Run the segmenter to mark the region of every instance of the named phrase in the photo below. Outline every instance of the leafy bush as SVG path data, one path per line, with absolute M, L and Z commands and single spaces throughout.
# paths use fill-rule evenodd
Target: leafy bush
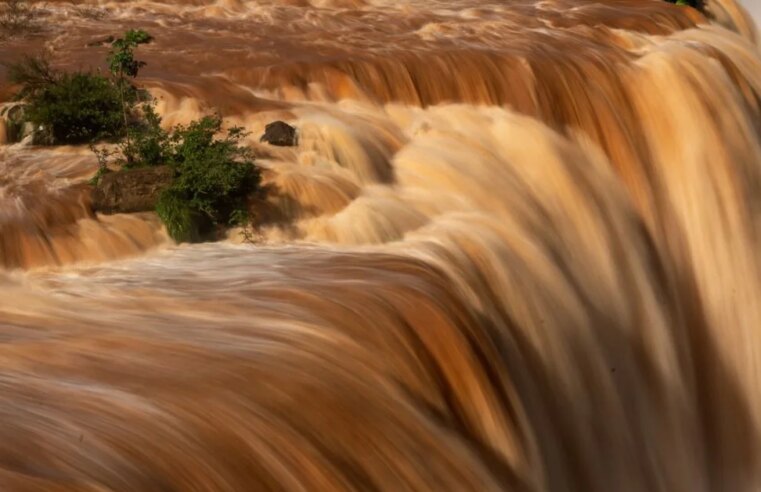
M 198 216 L 202 222 L 207 220 L 216 226 L 238 225 L 247 222 L 247 197 L 259 189 L 260 177 L 250 149 L 240 144 L 245 135 L 242 128 L 231 128 L 222 139 L 215 136 L 221 133 L 222 119 L 218 116 L 207 116 L 186 126 L 178 126 L 168 135 L 165 159 L 175 170 L 176 176 L 172 184 L 162 195 L 157 210 L 173 238 L 178 241 L 190 240 L 188 233 L 194 232 L 186 227 L 189 217 Z
M 205 213 L 216 223 L 230 224 L 234 212 L 246 211 L 246 197 L 257 189 L 259 184 L 260 176 L 253 164 L 253 159 L 248 148 L 238 145 L 243 135 L 241 128 L 230 129 L 223 139 L 207 138 L 220 131 L 221 119 L 217 117 L 207 117 L 186 127 L 176 130 L 173 138 L 183 140 L 175 155 L 175 164 L 178 174 L 172 186 L 178 195 L 187 199 L 191 207 Z
M 110 138 L 119 135 L 123 128 L 122 107 L 118 90 L 107 78 L 94 74 L 78 72 L 74 73 L 64 73 L 46 72 L 43 77 L 35 79 L 24 79 L 36 69 L 27 72 L 17 66 L 11 70 L 11 80 L 24 85 L 23 93 L 26 100 L 25 118 L 43 131 L 43 140 L 52 144 L 69 144 L 86 143 L 98 138 Z M 27 61 L 27 67 L 42 67 L 46 62 L 36 61 Z
M 218 116 L 207 116 L 186 126 L 178 126 L 168 131 L 162 128 L 160 116 L 156 113 L 151 101 L 138 106 L 142 94 L 132 83 L 145 63 L 134 59 L 134 48 L 151 40 L 149 34 L 139 30 L 130 30 L 121 38 L 114 40 L 107 59 L 111 78 L 91 73 L 63 73 L 53 70 L 44 58 L 29 58 L 11 67 L 11 79 L 22 86 L 17 97 L 27 102 L 26 111 L 29 120 L 45 129 L 51 143 L 89 143 L 101 167 L 91 181 L 94 186 L 114 162 L 124 169 L 168 165 L 175 171 L 172 183 L 161 195 L 155 208 L 171 235 L 177 242 L 202 240 L 210 236 L 217 228 L 248 223 L 247 198 L 259 189 L 260 176 L 251 151 L 241 143 L 247 134 L 239 126 L 222 133 L 222 119 Z M 116 147 L 97 147 L 93 142 L 105 138 L 116 140 Z
M 241 144 L 246 135 L 241 127 L 229 129 L 222 138 L 222 119 L 218 116 L 207 116 L 186 126 L 177 126 L 168 131 L 161 128 L 161 119 L 150 104 L 144 104 L 141 110 L 141 121 L 128 130 L 129 137 L 122 140 L 114 151 L 94 149 L 100 161 L 114 158 L 126 169 L 167 165 L 173 168 L 175 177 L 170 187 L 161 194 L 156 210 L 172 238 L 179 242 L 195 242 L 210 236 L 216 226 L 242 225 L 248 222 L 247 198 L 259 189 L 260 175 L 254 164 L 254 158 L 251 150 Z
M 108 59 L 111 78 L 91 72 L 60 72 L 53 69 L 44 57 L 25 57 L 19 62 L 10 66 L 10 80 L 22 87 L 15 98 L 26 101 L 26 118 L 42 130 L 45 142 L 52 144 L 75 144 L 92 142 L 98 139 L 129 138 L 128 131 L 132 123 L 134 107 L 140 98 L 140 93 L 131 82 L 145 63 L 134 59 L 134 48 L 151 40 L 150 36 L 142 30 L 130 30 L 121 38 L 114 40 Z
M 161 196 L 156 206 L 156 211 L 162 221 L 165 225 L 170 236 L 177 242 L 197 242 L 201 241 L 210 235 L 212 227 L 209 221 L 199 214 L 190 208 L 187 201 L 167 189 Z
M 126 138 L 119 144 L 119 151 L 122 157 L 123 167 L 127 168 L 151 166 L 166 164 L 171 160 L 171 144 L 168 132 L 161 127 L 161 118 L 155 111 L 152 104 L 146 103 L 141 108 L 138 121 L 128 128 Z
M 25 118 L 37 127 L 42 129 L 43 136 L 41 140 L 51 144 L 75 144 L 91 142 L 96 139 L 117 137 L 124 132 L 122 95 L 116 85 L 109 79 L 98 74 L 83 72 L 62 72 L 54 70 L 46 58 L 28 56 L 9 67 L 9 79 L 22 87 L 14 98 L 25 101 Z M 137 92 L 134 88 L 125 95 L 128 101 L 136 101 Z

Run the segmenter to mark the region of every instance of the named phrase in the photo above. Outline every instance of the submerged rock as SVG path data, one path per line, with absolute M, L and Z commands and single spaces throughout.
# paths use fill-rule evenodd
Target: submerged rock
M 296 145 L 296 128 L 293 127 L 282 121 L 276 121 L 266 125 L 265 132 L 260 139 L 261 142 L 266 142 L 278 146 L 292 146 Z
M 92 199 L 92 206 L 94 211 L 108 214 L 142 212 L 154 210 L 161 192 L 171 184 L 174 174 L 172 170 L 168 165 L 148 168 L 141 168 L 110 173 L 103 175 L 93 190 Z

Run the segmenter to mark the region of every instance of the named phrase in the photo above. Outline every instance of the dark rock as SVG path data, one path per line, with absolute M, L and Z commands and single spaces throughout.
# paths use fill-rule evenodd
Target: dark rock
M 293 127 L 282 121 L 276 121 L 266 125 L 265 132 L 260 139 L 260 142 L 266 142 L 278 146 L 292 146 L 296 145 L 296 129 Z
M 142 168 L 104 174 L 93 190 L 92 199 L 93 210 L 107 214 L 153 211 L 161 192 L 171 184 L 173 177 L 173 170 L 167 166 L 158 166 L 160 167 Z

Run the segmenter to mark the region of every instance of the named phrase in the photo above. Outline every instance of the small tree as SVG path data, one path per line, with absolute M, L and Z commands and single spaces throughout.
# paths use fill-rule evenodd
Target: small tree
M 139 70 L 147 64 L 134 58 L 134 51 L 139 45 L 148 43 L 153 39 L 148 33 L 142 30 L 128 30 L 122 38 L 118 38 L 112 42 L 112 46 L 107 59 L 110 71 L 115 80 L 116 86 L 119 92 L 122 108 L 123 122 L 127 143 L 130 141 L 129 129 L 129 117 L 130 111 L 137 98 L 137 93 L 132 81 L 137 77 Z M 133 160 L 133 154 L 126 154 L 129 163 Z

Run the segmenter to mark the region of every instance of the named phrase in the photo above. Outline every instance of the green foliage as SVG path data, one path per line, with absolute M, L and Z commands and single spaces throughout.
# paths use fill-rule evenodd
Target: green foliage
M 143 30 L 128 30 L 123 37 L 115 39 L 112 43 L 112 47 L 107 58 L 108 65 L 121 99 L 122 109 L 123 127 L 126 133 L 124 142 L 127 149 L 125 153 L 128 165 L 133 165 L 133 152 L 140 151 L 133 146 L 133 131 L 130 127 L 129 120 L 129 114 L 135 101 L 132 95 L 136 90 L 129 79 L 137 76 L 140 68 L 146 65 L 144 61 L 139 61 L 134 58 L 134 50 L 141 44 L 145 44 L 151 41 L 152 37 Z M 135 131 L 140 133 L 139 129 Z
M 120 150 L 123 156 L 124 168 L 154 166 L 165 164 L 170 160 L 171 149 L 169 135 L 161 126 L 161 119 L 151 103 L 144 103 L 141 108 L 140 119 L 128 129 L 127 137 L 120 145 Z
M 125 33 L 124 38 L 119 38 L 113 41 L 111 50 L 107 59 L 111 73 L 120 81 L 123 81 L 125 77 L 130 77 L 134 78 L 138 75 L 139 69 L 145 66 L 145 62 L 135 60 L 134 55 L 134 49 L 143 44 L 149 43 L 153 38 L 146 32 L 141 30 L 130 30 Z
M 171 195 L 173 199 L 184 203 L 191 211 L 200 213 L 214 224 L 224 226 L 244 224 L 247 220 L 247 198 L 259 188 L 260 176 L 250 149 L 240 144 L 246 135 L 241 128 L 231 128 L 223 138 L 216 137 L 221 131 L 222 119 L 218 116 L 207 116 L 186 126 L 178 126 L 169 137 L 170 156 L 167 161 L 175 168 L 176 176 L 166 194 Z
M 196 242 L 201 240 L 203 234 L 199 225 L 199 218 L 195 214 L 186 201 L 169 190 L 165 190 L 161 195 L 156 206 L 156 211 L 162 221 L 165 225 L 170 236 L 177 242 Z
M 122 127 L 122 107 L 119 90 L 108 79 L 96 74 L 79 72 L 63 73 L 53 70 L 48 61 L 40 57 L 25 57 L 20 62 L 10 66 L 9 77 L 12 82 L 21 85 L 21 89 L 16 98 L 26 100 L 25 118 L 36 126 L 43 128 L 44 140 L 56 144 L 72 144 L 89 142 L 97 138 L 110 138 L 119 134 Z
M 15 98 L 27 101 L 27 119 L 44 130 L 44 141 L 53 144 L 71 144 L 88 143 L 98 139 L 126 138 L 127 143 L 131 141 L 131 119 L 141 95 L 128 78 L 136 77 L 139 69 L 146 63 L 134 59 L 134 49 L 139 45 L 149 42 L 151 38 L 145 31 L 129 30 L 123 38 L 114 40 L 108 60 L 113 79 L 91 72 L 60 72 L 53 69 L 44 57 L 26 57 L 10 67 L 10 80 L 21 87 Z
M 11 79 L 22 87 L 17 97 L 27 102 L 26 111 L 29 120 L 44 129 L 52 143 L 89 143 L 101 167 L 90 183 L 97 184 L 114 161 L 126 168 L 168 165 L 175 171 L 172 183 L 161 195 L 156 208 L 170 235 L 179 242 L 203 240 L 211 235 L 217 227 L 248 224 L 247 199 L 260 188 L 260 175 L 251 150 L 243 145 L 244 129 L 237 127 L 222 132 L 222 119 L 218 116 L 208 116 L 184 126 L 178 126 L 168 131 L 162 128 L 161 120 L 151 101 L 138 106 L 141 92 L 131 83 L 145 63 L 134 58 L 134 49 L 152 39 L 144 30 L 130 30 L 121 38 L 114 40 L 107 59 L 111 78 L 91 73 L 62 73 L 54 70 L 44 58 L 28 58 L 11 68 Z M 116 147 L 98 148 L 92 143 L 102 138 L 117 139 Z
M 242 128 L 231 128 L 224 136 L 218 137 L 222 133 L 222 119 L 218 116 L 207 116 L 186 126 L 179 125 L 170 131 L 162 129 L 161 120 L 150 103 L 142 106 L 142 122 L 130 129 L 130 139 L 122 142 L 119 147 L 121 154 L 120 161 L 128 168 L 168 165 L 174 169 L 175 177 L 171 186 L 163 193 L 156 210 L 164 222 L 170 235 L 179 242 L 200 240 L 209 229 L 218 226 L 243 225 L 248 222 L 247 197 L 259 189 L 260 179 L 251 150 L 243 145 L 242 141 L 246 136 Z

